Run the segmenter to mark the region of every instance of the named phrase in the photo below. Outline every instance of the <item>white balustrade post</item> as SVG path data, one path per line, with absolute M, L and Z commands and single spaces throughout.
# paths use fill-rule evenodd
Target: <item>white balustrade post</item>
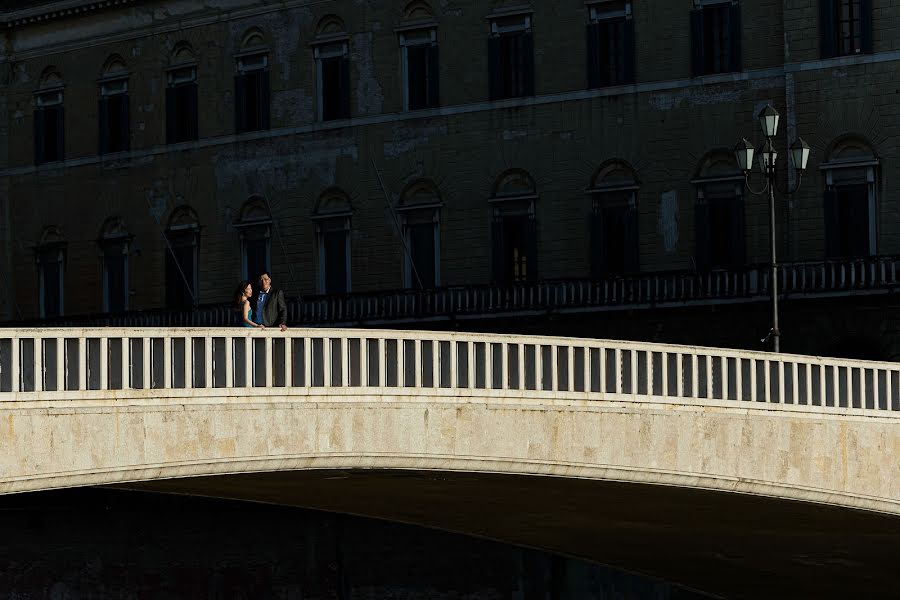
M 164 389 L 170 389 L 173 387 L 172 366 L 172 345 L 173 341 L 171 337 L 168 335 L 162 338 L 162 348 L 163 356 L 162 360 L 163 370 L 163 380 L 162 385 Z
M 615 378 L 614 393 L 619 394 L 623 393 L 622 371 L 623 371 L 622 351 L 620 348 L 616 348 L 614 352 L 615 368 Z
M 266 334 L 264 338 L 264 359 L 265 363 L 264 368 L 264 380 L 266 388 L 271 388 L 273 380 L 273 371 L 274 365 L 272 364 L 273 358 L 273 339 L 270 335 Z
M 699 356 L 692 352 L 691 369 L 691 375 L 692 389 L 691 387 L 692 398 L 699 398 Z
M 143 389 L 152 389 L 151 374 L 151 339 L 145 336 L 142 340 L 142 377 Z
M 108 338 L 104 336 L 100 338 L 100 354 L 99 356 L 100 362 L 99 366 L 100 390 L 106 390 L 109 388 L 108 381 Z
M 781 359 L 777 361 L 778 391 L 778 397 L 777 402 L 780 404 L 785 404 L 785 384 L 784 363 Z
M 638 386 L 638 356 L 637 351 L 633 350 L 629 350 L 631 358 L 630 362 L 631 366 L 631 385 L 632 395 L 637 395 L 639 387 Z
M 677 397 L 684 397 L 684 380 L 685 378 L 683 362 L 683 356 L 680 352 L 676 354 L 676 393 Z
M 792 362 L 792 400 L 795 405 L 800 405 L 799 394 L 799 363 L 795 362 Z
M 432 339 L 432 377 L 433 387 L 436 389 L 441 387 L 441 371 L 440 348 L 440 340 L 436 339 Z
M 598 349 L 598 358 L 599 380 L 600 393 L 606 393 L 607 389 L 607 384 L 606 380 L 607 374 L 607 349 L 602 347 Z
M 550 370 L 551 382 L 551 390 L 555 392 L 559 390 L 559 383 L 560 375 L 559 371 L 558 346 L 555 344 L 550 344 L 550 354 L 551 366 Z
M 332 387 L 332 351 L 331 338 L 326 336 L 323 340 L 322 346 L 323 350 L 323 369 L 324 387 Z
M 476 353 L 476 345 L 473 341 L 465 342 L 467 351 L 467 389 L 474 389 L 477 384 L 475 355 Z
M 125 390 L 131 388 L 131 366 L 132 354 L 130 346 L 131 342 L 129 338 L 123 337 L 121 340 L 121 353 L 122 353 L 120 366 L 122 371 L 121 375 L 122 379 L 122 389 Z M 60 342 L 64 344 L 64 339 Z
M 313 386 L 311 380 L 313 371 L 312 368 L 312 338 L 308 337 L 303 337 L 303 383 L 306 388 Z
M 184 371 L 184 388 L 188 390 L 194 387 L 194 338 L 185 335 L 184 340 L 184 364 L 181 366 Z M 250 355 L 250 347 L 248 342 L 246 354 Z
M 755 358 L 750 360 L 750 398 L 751 402 L 757 402 L 757 368 L 758 362 Z
M 661 352 L 661 365 L 660 369 L 661 385 L 661 392 L 663 397 L 668 397 L 669 393 L 668 384 L 668 360 L 669 352 Z
M 813 406 L 813 397 L 812 374 L 812 364 L 807 362 L 806 369 L 806 406 Z
M 414 345 L 415 377 L 415 387 L 419 390 L 422 386 L 422 373 L 423 369 L 421 348 L 422 342 L 419 338 L 413 341 Z
M 66 388 L 65 376 L 66 372 L 65 357 L 65 338 L 56 338 L 56 371 L 57 391 L 64 391 Z
M 213 341 L 211 336 L 204 336 L 204 388 L 213 388 L 213 368 L 214 364 L 213 349 Z
M 21 373 L 20 372 L 20 348 L 21 340 L 13 334 L 13 336 L 10 341 L 10 348 L 11 352 L 10 359 L 10 376 L 11 392 L 18 392 L 20 388 Z
M 340 366 L 340 383 L 341 387 L 348 387 L 350 382 L 350 369 L 351 365 L 350 354 L 350 345 L 348 337 L 343 337 L 338 339 L 341 346 L 341 356 L 342 358 Z
M 458 376 L 457 372 L 458 368 L 458 354 L 457 341 L 454 339 L 450 341 L 450 361 L 451 359 L 450 368 L 450 379 L 451 377 L 450 387 L 455 390 L 458 386 Z
M 728 369 L 729 361 L 727 356 L 722 356 L 718 358 L 721 364 L 722 380 L 721 384 L 722 392 L 722 400 L 728 400 L 728 390 L 729 376 Z
M 517 363 L 518 377 L 518 389 L 522 390 L 526 389 L 525 375 L 526 371 L 525 366 L 525 358 L 526 354 L 525 349 L 525 345 L 523 340 L 519 340 L 517 347 L 517 355 L 518 359 Z
M 396 367 L 397 375 L 397 387 L 406 387 L 405 366 L 405 339 L 397 339 L 396 342 L 397 354 L 396 358 L 397 368 Z
M 500 389 L 507 390 L 509 389 L 509 344 L 504 341 L 501 345 L 501 361 L 500 368 L 501 384 Z
M 771 396 L 771 362 L 767 360 L 763 361 L 764 367 L 764 401 L 769 404 L 772 401 Z
M 87 378 L 88 366 L 86 346 L 87 348 L 86 339 L 83 335 L 78 338 L 78 363 L 77 367 L 78 377 L 78 390 L 87 390 Z
M 865 376 L 866 376 L 866 368 L 858 368 L 859 378 L 860 378 L 859 397 L 859 404 L 860 408 L 865 408 L 866 388 Z M 847 407 L 851 407 L 854 405 L 851 404 Z M 850 388 L 852 391 L 852 384 Z
M 736 357 L 735 360 L 735 375 L 734 373 L 735 381 L 736 396 L 735 400 L 739 402 L 743 400 L 743 378 L 742 367 L 743 365 L 741 357 Z
M 249 332 L 245 337 L 244 369 L 245 377 L 245 386 L 249 388 L 254 386 L 255 380 L 254 382 L 255 371 L 253 367 L 254 363 L 254 339 Z
M 384 337 L 379 337 L 377 341 L 378 359 L 378 375 L 376 383 L 376 387 L 387 387 L 386 349 L 387 345 Z
M 43 373 L 44 369 L 43 364 L 43 345 L 41 337 L 35 337 L 33 340 L 33 369 L 34 391 L 37 392 L 43 391 Z
M 535 351 L 535 391 L 543 391 L 543 347 L 540 343 L 534 345 Z
M 289 334 L 284 340 L 284 385 L 289 388 L 294 386 L 293 375 L 294 370 L 293 367 L 293 337 Z
M 706 363 L 706 398 L 710 399 L 714 398 L 713 389 L 713 371 L 712 364 L 713 360 L 711 355 L 707 354 L 704 359 Z
M 235 339 L 228 334 L 225 339 L 225 381 L 224 386 L 227 388 L 231 388 L 235 387 L 234 382 L 234 351 L 233 353 Z

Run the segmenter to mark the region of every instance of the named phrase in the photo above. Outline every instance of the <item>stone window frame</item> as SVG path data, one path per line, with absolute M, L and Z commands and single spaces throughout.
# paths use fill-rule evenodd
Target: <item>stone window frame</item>
M 503 172 L 497 179 L 488 202 L 491 212 L 492 233 L 491 231 L 492 267 L 491 280 L 511 284 L 526 281 L 536 281 L 538 277 L 539 250 L 538 245 L 538 223 L 536 209 L 536 204 L 540 197 L 537 188 L 537 184 L 530 172 L 520 168 L 512 168 Z M 514 275 L 509 281 L 503 273 L 506 269 L 502 254 L 503 240 L 496 237 L 502 234 L 503 221 L 505 217 L 518 217 L 527 216 L 530 239 L 526 241 L 527 249 L 532 253 L 530 266 L 526 260 L 524 277 Z M 514 176 L 525 177 L 531 189 L 509 192 L 502 190 L 503 182 Z
M 237 134 L 269 130 L 271 126 L 271 91 L 270 86 L 269 57 L 270 51 L 262 31 L 252 28 L 243 37 L 240 51 L 234 55 L 236 72 L 235 77 L 235 130 Z M 252 128 L 247 124 L 249 114 L 246 110 L 246 96 L 247 92 L 246 77 L 259 74 L 259 88 L 255 90 L 257 94 L 257 105 L 258 111 L 254 119 L 259 122 Z M 242 102 L 244 110 L 242 114 Z
M 395 30 L 399 38 L 401 70 L 402 102 L 403 112 L 436 108 L 440 107 L 440 66 L 438 50 L 437 23 L 430 22 L 409 25 Z M 428 47 L 427 72 L 426 95 L 425 106 L 410 108 L 409 69 L 409 51 L 411 47 Z
M 625 261 L 622 272 L 616 275 L 632 275 L 640 272 L 639 192 L 641 183 L 634 168 L 628 163 L 622 160 L 615 159 L 606 163 L 599 168 L 592 179 L 591 186 L 586 191 L 591 199 L 591 244 L 590 255 L 591 275 L 595 278 L 613 273 L 607 269 L 602 269 L 598 261 L 600 239 L 595 239 L 602 222 L 602 212 L 604 208 L 623 204 L 623 197 L 626 208 L 633 212 L 633 228 L 634 248 L 625 248 Z M 611 179 L 611 176 L 619 172 L 628 173 L 628 178 Z M 631 258 L 627 253 L 631 251 Z
M 114 246 L 121 246 L 121 251 L 124 256 L 123 275 L 124 296 L 123 301 L 123 311 L 128 311 L 130 302 L 130 289 L 131 251 L 132 241 L 134 236 L 127 231 L 121 218 L 114 217 L 107 220 L 103 227 L 98 242 L 98 250 L 101 266 L 101 303 L 102 311 L 106 313 L 110 312 L 111 300 L 109 282 L 109 274 L 106 262 L 107 251 Z
M 587 38 L 587 54 L 588 88 L 593 89 L 611 86 L 633 84 L 636 79 L 635 25 L 632 0 L 588 0 L 586 4 L 588 11 Z M 611 28 L 613 24 L 621 24 L 621 31 L 617 32 L 622 36 L 621 45 L 621 75 L 614 80 L 610 78 L 604 80 L 599 58 L 599 48 L 603 27 Z
M 743 28 L 741 16 L 741 6 L 739 0 L 693 0 L 693 8 L 690 13 L 691 33 L 690 38 L 692 77 L 742 72 L 743 68 L 742 52 L 743 48 Z M 728 36 L 728 45 L 725 49 L 725 54 L 728 60 L 729 65 L 723 65 L 717 70 L 707 70 L 707 46 L 704 38 L 706 29 L 704 11 L 727 7 L 728 25 L 725 32 Z
M 847 141 L 836 145 L 829 154 L 833 156 L 851 145 L 864 150 L 870 154 L 846 158 L 832 158 L 818 166 L 824 177 L 824 185 L 826 193 L 841 185 L 866 185 L 868 194 L 868 256 L 876 256 L 878 252 L 878 169 L 881 163 L 869 145 L 861 142 Z
M 241 209 L 239 220 L 233 225 L 239 232 L 241 255 L 241 271 L 247 281 L 255 281 L 259 274 L 250 272 L 249 257 L 247 247 L 248 241 L 264 240 L 265 259 L 266 269 L 271 269 L 272 254 L 271 250 L 272 232 L 273 221 L 268 203 L 263 196 L 253 195 L 245 202 Z
M 352 294 L 352 220 L 354 213 L 353 207 L 349 197 L 341 189 L 335 188 L 325 192 L 321 195 L 315 211 L 311 218 L 315 227 L 317 254 L 317 294 L 324 295 L 334 293 L 327 290 L 327 263 L 326 232 L 343 231 L 345 238 L 345 294 Z
M 737 167 L 733 154 L 724 150 L 712 151 L 705 156 L 695 178 L 689 182 L 695 187 L 695 200 L 694 204 L 695 218 L 694 226 L 695 238 L 693 259 L 695 268 L 701 272 L 716 270 L 739 268 L 746 266 L 747 244 L 746 207 L 746 179 Z M 710 238 L 711 226 L 709 219 L 709 197 L 716 197 L 734 198 L 736 219 L 731 225 L 740 231 L 740 245 L 736 251 L 735 263 L 728 265 L 714 265 Z M 711 173 L 707 170 L 711 167 L 722 163 L 730 165 L 735 162 L 733 172 Z M 700 253 L 701 235 L 706 236 L 707 256 Z M 701 215 L 706 220 L 704 232 L 700 225 Z M 725 191 L 730 185 L 733 193 L 729 194 Z M 716 191 L 711 188 L 721 188 Z
M 123 58 L 117 55 L 112 55 L 107 60 L 103 68 L 101 76 L 97 81 L 99 89 L 98 108 L 98 155 L 122 152 L 127 152 L 130 148 L 130 137 L 131 131 L 129 109 L 129 85 L 130 73 Z M 110 120 L 110 102 L 119 102 L 119 121 L 117 125 L 118 136 L 114 135 L 113 124 Z
M 42 74 L 38 88 L 34 91 L 34 109 L 33 113 L 34 125 L 34 135 L 33 139 L 35 159 L 35 165 L 50 163 L 61 162 L 65 161 L 65 116 L 64 112 L 65 90 L 65 85 L 61 75 L 55 67 L 48 67 Z M 48 158 L 45 150 L 46 144 L 44 138 L 46 134 L 45 124 L 47 120 L 47 113 L 52 114 L 55 120 L 56 134 L 55 147 L 58 153 L 52 157 Z
M 67 243 L 62 236 L 58 227 L 52 226 L 46 228 L 41 236 L 41 240 L 35 250 L 35 263 L 38 273 L 38 296 L 39 318 L 45 318 L 65 315 L 65 275 L 67 260 Z M 46 275 L 44 265 L 52 262 L 58 264 L 59 315 L 47 315 L 47 287 L 45 279 Z M 46 257 L 56 256 L 54 260 L 46 260 Z
M 491 101 L 528 97 L 535 95 L 535 72 L 533 26 L 533 9 L 529 5 L 495 10 L 486 17 L 489 25 L 488 69 L 489 89 L 489 97 Z M 501 39 L 514 35 L 521 36 L 520 43 L 522 54 L 521 71 L 518 75 L 518 90 L 504 90 L 502 84 L 504 69 L 508 68 L 513 69 L 515 65 L 503 66 L 501 58 Z
M 429 181 L 420 179 L 408 185 L 401 197 L 401 204 L 396 209 L 400 222 L 404 246 L 402 266 L 403 288 L 408 289 L 417 289 L 414 280 L 412 250 L 410 225 L 421 224 L 428 222 L 429 217 L 433 225 L 434 261 L 434 288 L 441 287 L 441 210 L 444 205 L 434 185 Z M 428 187 L 435 200 L 423 202 L 416 202 L 407 200 L 414 191 Z
M 166 81 L 166 144 L 196 141 L 199 137 L 198 73 L 198 62 L 192 47 L 186 42 L 179 42 L 173 49 L 169 66 L 165 69 Z M 189 130 L 185 133 L 179 131 L 177 125 L 177 112 L 179 101 L 179 91 L 184 94 L 185 90 L 190 97 L 186 100 L 193 106 L 188 106 L 189 114 Z M 181 90 L 182 86 L 191 86 L 190 89 Z
M 201 228 L 198 215 L 194 209 L 187 205 L 180 205 L 173 210 L 165 231 L 165 244 L 164 248 L 165 256 L 177 261 L 172 253 L 177 246 L 182 247 L 190 245 L 192 252 L 192 273 L 191 306 L 197 306 L 200 300 L 199 275 L 199 256 Z M 172 296 L 168 289 L 168 277 L 164 274 L 166 281 L 166 305 L 170 304 L 169 300 Z M 180 284 L 189 283 L 184 280 L 185 275 L 182 271 L 179 275 L 181 279 Z M 190 243 L 180 246 L 186 240 Z

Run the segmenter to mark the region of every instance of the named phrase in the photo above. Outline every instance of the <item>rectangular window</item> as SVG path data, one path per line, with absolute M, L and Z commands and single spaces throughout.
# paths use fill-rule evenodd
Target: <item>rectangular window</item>
M 170 144 L 198 140 L 198 92 L 196 78 L 196 68 L 191 66 L 170 70 L 167 74 L 168 86 L 166 90 L 166 123 L 167 143 Z
M 490 100 L 497 100 L 534 95 L 534 57 L 533 40 L 530 15 L 492 18 L 488 50 L 489 64 Z
M 415 289 L 428 289 L 440 286 L 439 267 L 440 238 L 439 233 L 439 209 L 419 209 L 403 211 L 403 228 L 405 245 L 404 252 L 404 284 L 406 288 Z
M 130 127 L 128 85 L 128 79 L 119 79 L 101 83 L 100 97 L 98 104 L 99 146 L 98 151 L 100 155 L 126 151 L 130 149 Z
M 245 226 L 242 232 L 242 241 L 243 269 L 245 280 L 254 281 L 263 271 L 268 272 L 270 267 L 270 241 L 268 225 Z
M 820 42 L 822 58 L 829 58 L 837 56 L 846 56 L 872 52 L 872 0 L 820 0 Z
M 57 246 L 40 249 L 38 253 L 39 291 L 40 317 L 45 318 L 63 316 L 64 267 L 65 261 L 65 250 Z
M 350 249 L 350 218 L 339 217 L 320 220 L 317 224 L 317 229 L 319 257 L 319 292 L 325 294 L 345 294 L 351 292 Z
M 594 193 L 591 229 L 591 263 L 592 276 L 599 277 L 637 273 L 639 269 L 638 224 L 635 191 Z
M 235 77 L 235 101 L 236 129 L 237 133 L 265 130 L 270 128 L 270 96 L 268 58 L 267 54 L 258 54 L 238 58 L 238 73 Z
M 826 181 L 826 190 L 824 196 L 826 256 L 831 259 L 854 258 L 869 256 L 877 254 L 876 189 L 876 172 L 874 166 L 829 168 L 825 171 Z
M 591 22 L 587 27 L 588 71 L 589 88 L 593 88 L 634 83 L 635 75 L 634 23 L 631 12 L 632 8 L 630 0 L 605 2 L 590 6 Z
M 698 270 L 740 268 L 745 266 L 745 241 L 743 183 L 727 183 L 705 184 L 700 192 L 695 208 L 696 218 L 696 260 Z
M 730 2 L 700 0 L 700 6 L 691 13 L 692 70 L 694 76 L 741 71 L 742 67 L 741 52 L 741 41 L 742 33 L 740 5 Z
M 194 306 L 198 303 L 197 292 L 197 236 L 195 231 L 182 231 L 180 232 L 169 232 L 167 236 L 169 242 L 165 250 L 166 302 L 168 308 L 186 309 Z
M 64 160 L 64 122 L 63 95 L 62 90 L 57 91 L 41 92 L 35 98 L 36 107 L 34 113 L 34 138 L 35 164 L 40 164 Z
M 104 241 L 102 246 L 103 290 L 103 311 L 112 313 L 123 312 L 128 309 L 129 292 L 128 251 L 128 243 L 124 241 Z
M 492 240 L 494 259 L 494 280 L 500 283 L 509 283 L 537 280 L 537 230 L 535 218 L 529 212 L 501 210 L 499 214 L 495 212 L 492 235 Z
M 404 84 L 404 110 L 416 110 L 439 107 L 439 65 L 436 29 L 427 29 L 417 31 L 405 32 L 400 35 L 403 78 Z
M 314 51 L 316 61 L 320 119 L 326 121 L 350 118 L 350 110 L 349 48 L 345 41 L 317 46 Z

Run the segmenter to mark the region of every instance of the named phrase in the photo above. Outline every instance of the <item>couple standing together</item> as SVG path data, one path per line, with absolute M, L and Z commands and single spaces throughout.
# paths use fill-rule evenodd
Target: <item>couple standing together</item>
M 245 327 L 264 329 L 268 327 L 279 327 L 282 332 L 287 329 L 286 320 L 287 314 L 285 298 L 282 290 L 272 287 L 271 275 L 267 272 L 262 272 L 258 279 L 258 286 L 255 291 L 250 282 L 246 281 L 241 282 L 235 294 L 235 308 L 238 313 L 239 322 Z

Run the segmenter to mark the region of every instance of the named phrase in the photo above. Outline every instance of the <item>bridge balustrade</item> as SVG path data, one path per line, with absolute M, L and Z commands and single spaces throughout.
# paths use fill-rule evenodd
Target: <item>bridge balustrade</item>
M 452 333 L 309 329 L 292 329 L 286 332 L 216 328 L 204 329 L 96 329 L 5 330 L 0 335 L 0 401 L 69 398 L 72 392 L 130 390 L 196 390 L 280 388 L 414 388 L 450 391 L 464 395 L 466 390 L 503 390 L 588 400 L 653 401 L 684 404 L 745 403 L 756 408 L 791 408 L 824 412 L 900 413 L 900 365 L 861 361 L 619 341 Z

